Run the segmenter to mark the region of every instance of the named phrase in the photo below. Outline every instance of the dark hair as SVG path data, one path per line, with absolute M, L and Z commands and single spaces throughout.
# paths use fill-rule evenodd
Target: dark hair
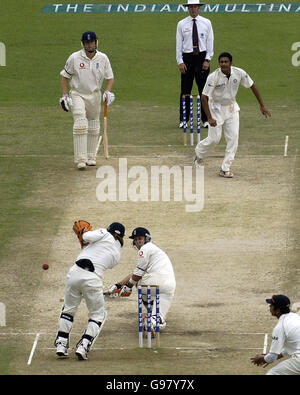
M 218 60 L 219 62 L 220 60 L 220 58 L 225 57 L 229 58 L 230 62 L 232 62 L 232 55 L 230 53 L 226 52 L 223 52 L 219 55 Z
M 278 308 L 275 304 L 275 308 L 281 309 L 280 310 L 281 314 L 285 314 L 290 313 L 290 308 L 285 306 L 286 307 L 279 307 L 278 305 Z
M 120 243 L 122 248 L 124 243 L 123 237 L 122 237 L 116 233 L 114 233 L 112 234 L 116 241 L 117 239 Z

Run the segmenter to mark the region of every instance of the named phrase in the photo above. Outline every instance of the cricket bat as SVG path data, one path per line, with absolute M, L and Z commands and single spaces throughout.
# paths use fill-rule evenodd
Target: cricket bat
M 108 147 L 108 142 L 107 129 L 108 117 L 107 104 L 105 100 L 104 105 L 104 126 L 102 142 L 103 144 L 105 158 L 107 159 L 109 158 Z

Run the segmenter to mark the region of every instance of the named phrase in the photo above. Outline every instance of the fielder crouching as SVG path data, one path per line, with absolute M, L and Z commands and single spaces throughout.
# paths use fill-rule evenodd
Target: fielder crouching
M 112 286 L 108 289 L 108 293 L 112 296 L 118 295 L 121 297 L 128 296 L 131 294 L 133 286 L 146 285 L 155 285 L 159 286 L 160 294 L 160 331 L 166 327 L 166 320 L 169 309 L 170 309 L 175 292 L 176 286 L 175 276 L 172 264 L 167 254 L 152 242 L 150 232 L 146 229 L 142 227 L 138 227 L 133 230 L 132 235 L 128 238 L 133 239 L 133 246 L 138 249 L 138 260 L 137 265 L 132 274 L 127 275 L 123 280 Z M 142 298 L 144 306 L 147 307 L 147 287 L 142 287 Z M 153 335 L 156 327 L 156 315 L 152 314 L 151 323 L 152 327 L 151 329 Z M 151 304 L 153 308 L 155 293 L 151 294 Z M 144 330 L 148 326 L 144 319 Z

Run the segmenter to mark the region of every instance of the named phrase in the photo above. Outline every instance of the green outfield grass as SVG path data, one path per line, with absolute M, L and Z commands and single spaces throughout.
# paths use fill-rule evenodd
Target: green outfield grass
M 109 112 L 109 139 L 111 153 L 115 156 L 138 153 L 148 155 L 152 153 L 163 154 L 183 152 L 192 153 L 193 147 L 183 147 L 181 133 L 178 128 L 178 107 L 180 79 L 175 58 L 175 38 L 176 24 L 186 14 L 138 14 L 45 15 L 40 12 L 47 1 L 41 0 L 12 1 L 2 0 L 0 7 L 0 41 L 6 44 L 6 67 L 0 67 L 0 211 L 1 215 L 0 236 L 0 276 L 13 272 L 12 283 L 0 288 L 0 301 L 9 299 L 16 308 L 9 312 L 9 322 L 17 322 L 19 326 L 27 320 L 22 311 L 29 315 L 33 307 L 22 304 L 28 302 L 32 289 L 39 286 L 40 276 L 36 269 L 36 263 L 46 260 L 51 238 L 60 219 L 64 203 L 69 200 L 67 184 L 76 174 L 73 165 L 72 117 L 60 110 L 59 101 L 61 94 L 59 73 L 69 55 L 80 48 L 80 39 L 83 31 L 95 30 L 99 37 L 99 49 L 109 56 L 115 75 L 114 89 L 116 100 Z M 211 67 L 213 71 L 217 66 L 217 55 L 223 51 L 232 52 L 235 66 L 246 69 L 256 83 L 272 115 L 270 120 L 262 120 L 255 98 L 250 90 L 240 89 L 238 99 L 241 109 L 241 133 L 239 153 L 253 155 L 283 155 L 284 137 L 289 134 L 289 155 L 299 155 L 300 142 L 299 125 L 299 69 L 291 64 L 291 43 L 299 41 L 299 14 L 253 14 L 249 15 L 233 14 L 205 14 L 213 23 L 215 35 L 215 55 Z M 0 374 L 9 374 L 8 362 L 14 358 L 14 353 L 8 350 L 0 354 Z M 30 256 L 22 268 L 16 267 L 14 261 L 16 249 L 30 250 Z M 23 233 L 33 241 L 29 246 L 14 246 L 14 240 L 19 238 Z M 39 188 L 49 185 L 49 201 L 43 193 L 43 200 L 39 200 Z M 299 176 L 295 193 L 295 211 L 299 212 Z M 32 195 L 36 197 L 36 205 L 27 204 Z M 129 148 L 130 144 L 149 148 Z M 225 151 L 223 146 L 215 148 L 219 152 Z M 295 172 L 299 175 L 299 159 Z M 42 250 L 39 244 L 41 239 L 44 244 Z

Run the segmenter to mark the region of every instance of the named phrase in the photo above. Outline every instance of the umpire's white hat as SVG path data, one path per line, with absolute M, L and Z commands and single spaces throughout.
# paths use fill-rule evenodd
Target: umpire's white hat
M 204 3 L 200 3 L 199 0 L 187 0 L 189 1 L 185 4 L 183 4 L 183 6 L 187 6 L 186 7 L 190 5 L 198 5 L 200 6 L 206 4 Z

